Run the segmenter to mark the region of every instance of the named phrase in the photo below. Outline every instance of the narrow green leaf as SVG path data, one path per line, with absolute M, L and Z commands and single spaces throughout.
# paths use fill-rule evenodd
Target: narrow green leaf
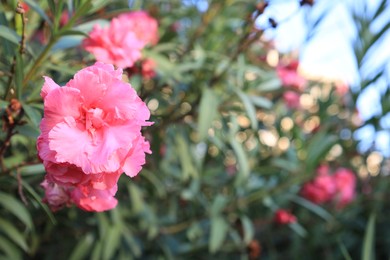
M 225 220 L 220 216 L 216 216 L 211 219 L 211 228 L 209 244 L 209 251 L 213 254 L 217 252 L 222 245 L 226 237 L 228 230 L 229 227 Z
M 327 154 L 332 147 L 333 145 L 337 143 L 338 139 L 337 137 L 333 135 L 329 135 L 325 131 L 317 134 L 316 134 L 310 142 L 307 149 L 307 155 L 306 162 L 309 171 L 315 168 L 320 160 Z
M 8 27 L 4 26 L 5 25 L 0 25 L 0 37 L 1 37 L 17 45 L 19 45 L 21 38 L 16 32 Z
M 240 218 L 242 224 L 244 236 L 243 239 L 245 244 L 247 245 L 253 240 L 254 234 L 254 228 L 251 220 L 247 216 L 243 216 Z
M 26 182 L 22 180 L 22 184 L 25 189 L 29 192 L 36 201 L 44 210 L 53 224 L 56 224 L 56 220 L 53 214 L 46 204 L 44 204 L 42 203 L 42 199 L 30 185 Z
M 16 229 L 13 224 L 4 219 L 0 218 L 0 222 L 1 232 L 6 235 L 16 244 L 26 252 L 28 252 L 29 249 L 24 236 L 23 235 L 23 234 Z
M 90 251 L 92 247 L 94 240 L 94 238 L 92 234 L 88 233 L 82 240 L 77 242 L 77 245 L 70 255 L 69 260 L 79 260 L 86 259 L 88 254 Z
M 132 233 L 129 229 L 125 227 L 124 229 L 123 236 L 125 242 L 129 247 L 132 253 L 136 257 L 140 257 L 142 253 L 142 251 L 139 243 L 134 237 Z
M 113 259 L 114 254 L 117 250 L 119 248 L 119 244 L 121 236 L 121 229 L 120 225 L 114 225 L 108 229 L 108 231 L 105 237 L 104 238 L 103 257 L 102 259 Z
M 341 239 L 338 239 L 338 244 L 340 248 L 342 254 L 345 260 L 352 260 L 352 258 L 349 253 L 347 249 L 344 244 L 345 243 L 342 243 Z
M 272 78 L 260 84 L 256 89 L 262 92 L 269 92 L 277 90 L 281 88 L 281 82 L 278 77 L 272 77 Z
M 271 101 L 268 99 L 261 96 L 257 96 L 251 95 L 253 96 L 249 96 L 250 99 L 252 103 L 256 106 L 260 108 L 271 109 L 273 105 L 272 101 Z
M 257 130 L 258 126 L 258 121 L 256 115 L 256 110 L 250 98 L 244 93 L 240 90 L 239 89 L 235 89 L 236 94 L 239 96 L 243 103 L 246 110 L 248 116 L 251 122 L 251 126 L 253 130 Z
M 373 211 L 370 215 L 366 228 L 363 245 L 362 254 L 362 260 L 370 260 L 375 259 L 374 254 L 374 249 L 375 231 L 376 215 Z
M 41 8 L 38 3 L 32 0 L 24 0 L 31 8 L 32 9 L 39 14 L 39 16 L 46 21 L 49 25 L 51 27 L 53 26 L 52 22 L 46 14 L 47 13 L 43 10 Z
M 6 259 L 22 259 L 22 255 L 20 249 L 18 249 L 15 245 L 5 238 L 1 236 L 0 237 L 0 253 L 1 251 L 5 253 L 7 257 Z
M 323 208 L 303 198 L 294 196 L 290 200 L 304 207 L 312 212 L 316 214 L 320 217 L 327 221 L 330 221 L 334 219 L 332 215 L 329 213 Z
M 99 240 L 95 245 L 94 247 L 90 258 L 93 260 L 100 260 L 102 259 L 102 255 L 103 245 L 104 245 L 103 240 Z
M 144 209 L 144 205 L 145 203 L 141 192 L 137 186 L 131 183 L 129 183 L 128 186 L 128 190 L 131 201 L 133 212 L 137 214 L 142 212 Z
M 42 118 L 42 117 L 39 111 L 35 108 L 25 103 L 22 103 L 22 104 L 24 111 L 36 128 L 37 127 L 38 127 Z
M 307 236 L 307 232 L 303 226 L 302 226 L 298 223 L 293 223 L 289 224 L 289 227 L 296 233 L 300 236 L 304 238 L 305 237 Z
M 166 191 L 163 184 L 154 173 L 144 168 L 142 171 L 142 172 L 141 176 L 148 180 L 153 186 L 156 191 L 159 198 L 162 198 L 166 196 Z
M 208 131 L 212 124 L 212 122 L 217 114 L 218 102 L 218 101 L 217 97 L 213 91 L 213 90 L 206 88 L 204 88 L 201 99 L 200 103 L 199 112 L 198 125 L 199 137 L 202 141 L 206 139 L 208 135 Z
M 12 196 L 9 195 L 5 193 L 0 192 L 0 204 L 3 208 L 7 210 L 20 220 L 29 230 L 33 230 L 33 222 L 30 214 L 24 205 L 19 201 Z
M 198 174 L 196 167 L 195 167 L 192 159 L 190 150 L 188 142 L 185 139 L 182 135 L 178 134 L 176 137 L 177 151 L 182 169 L 182 174 L 184 182 L 185 181 L 189 179 L 191 177 L 196 179 L 199 177 Z
M 110 227 L 109 221 L 105 213 L 103 212 L 99 213 L 97 213 L 98 224 L 99 234 L 100 238 L 101 238 L 105 237 L 107 232 Z
M 250 168 L 248 159 L 243 147 L 234 137 L 230 137 L 230 143 L 237 158 L 238 163 L 239 167 L 239 173 L 237 176 L 236 183 L 237 185 L 248 179 L 250 172 Z
M 228 201 L 226 197 L 220 194 L 219 194 L 215 197 L 210 210 L 210 215 L 213 216 L 217 216 L 222 212 L 226 205 Z

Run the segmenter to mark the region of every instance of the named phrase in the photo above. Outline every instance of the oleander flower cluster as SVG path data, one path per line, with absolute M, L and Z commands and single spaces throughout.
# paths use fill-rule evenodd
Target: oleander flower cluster
M 300 94 L 305 88 L 307 82 L 306 79 L 299 74 L 298 71 L 299 62 L 294 60 L 286 64 L 280 64 L 276 67 L 276 71 L 279 78 L 281 82 L 285 89 L 285 91 L 283 94 L 283 99 L 287 107 L 291 109 L 296 109 L 300 107 Z
M 346 168 L 339 168 L 332 174 L 328 166 L 322 165 L 317 170 L 317 174 L 315 178 L 311 181 L 306 183 L 302 188 L 301 193 L 302 196 L 316 204 L 321 204 L 331 202 L 335 204 L 337 208 L 342 208 L 352 202 L 355 197 L 356 176 L 352 171 Z
M 155 45 L 158 41 L 158 24 L 156 20 L 150 16 L 144 11 L 135 11 L 122 14 L 117 17 L 112 19 L 109 26 L 103 28 L 98 24 L 94 26 L 88 37 L 82 43 L 84 49 L 93 54 L 98 62 L 99 61 L 109 63 L 122 68 L 130 68 L 134 66 L 136 62 L 141 60 L 142 56 L 142 49 L 149 45 Z M 152 63 L 148 62 L 142 62 L 141 67 L 144 63 L 147 68 L 143 69 L 149 71 Z
M 141 134 L 141 128 L 151 124 L 148 120 L 150 116 L 150 112 L 145 104 L 137 95 L 132 86 L 122 80 L 122 69 L 114 69 L 113 65 L 98 62 L 81 70 L 62 88 L 47 76 L 41 92 L 44 103 L 44 116 L 40 125 L 41 132 L 37 142 L 38 154 L 44 165 L 47 173 L 41 187 L 45 188 L 45 196 L 44 200 L 54 211 L 66 206 L 74 204 L 86 211 L 103 211 L 111 209 L 117 205 L 117 201 L 114 197 L 117 191 L 117 182 L 123 171 L 129 178 L 137 175 L 145 162 L 145 153 L 150 153 L 149 144 Z

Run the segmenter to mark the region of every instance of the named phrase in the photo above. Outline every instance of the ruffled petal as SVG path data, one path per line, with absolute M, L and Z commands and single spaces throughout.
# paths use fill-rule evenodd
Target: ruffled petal
M 122 168 L 126 175 L 130 177 L 135 177 L 140 171 L 145 163 L 145 153 L 151 153 L 150 148 L 149 142 L 146 141 L 143 136 L 139 136 L 134 145 L 127 155 L 125 160 L 122 166 Z
M 49 148 L 57 153 L 55 157 L 57 163 L 68 163 L 73 164 L 79 167 L 86 173 L 92 173 L 92 168 L 88 158 L 88 154 L 89 155 L 94 146 L 88 132 L 81 128 L 72 117 L 68 117 L 65 121 L 56 125 L 49 133 Z

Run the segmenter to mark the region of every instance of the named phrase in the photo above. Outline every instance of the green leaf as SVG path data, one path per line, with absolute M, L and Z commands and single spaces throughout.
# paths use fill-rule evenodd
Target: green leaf
M 7 259 L 22 259 L 21 251 L 16 247 L 15 246 L 15 245 L 5 238 L 1 236 L 0 237 L 0 253 L 1 251 L 4 252 L 7 256 L 6 260 Z
M 240 218 L 241 220 L 243 231 L 244 236 L 243 239 L 245 244 L 247 245 L 253 240 L 254 234 L 254 228 L 251 220 L 247 216 L 243 216 Z
M 94 241 L 94 237 L 92 234 L 88 233 L 82 240 L 77 242 L 77 245 L 70 255 L 69 260 L 77 260 L 86 259 L 88 254 L 90 251 L 92 247 Z
M 142 193 L 137 186 L 131 183 L 129 183 L 128 186 L 128 190 L 131 201 L 132 208 L 134 212 L 135 213 L 137 214 L 142 212 L 143 210 L 144 212 L 144 205 L 145 203 L 143 198 Z
M 22 103 L 22 104 L 24 111 L 31 121 L 35 127 L 38 127 L 42 118 L 42 117 L 39 111 L 35 108 L 25 103 Z
M 39 16 L 46 21 L 49 25 L 51 27 L 53 26 L 52 22 L 46 14 L 46 12 L 40 8 L 39 4 L 32 0 L 24 0 L 31 8 L 32 9 L 39 14 Z
M 260 84 L 257 88 L 258 91 L 265 92 L 269 92 L 274 91 L 280 89 L 282 85 L 280 79 L 276 77 L 274 77 Z
M 68 35 L 60 38 L 60 39 L 52 48 L 52 52 L 59 51 L 57 50 L 62 50 L 70 48 L 73 48 L 80 45 L 82 40 L 84 39 L 84 37 L 79 35 Z
M 222 211 L 225 207 L 228 201 L 226 197 L 222 195 L 218 194 L 215 198 L 212 204 L 210 211 L 210 215 L 213 216 L 218 216 Z
M 164 188 L 164 184 L 158 179 L 154 173 L 144 168 L 141 173 L 141 176 L 148 180 L 153 186 L 156 192 L 157 192 L 157 196 L 160 198 L 162 198 L 166 196 L 166 191 Z
M 16 32 L 8 27 L 4 26 L 5 25 L 0 25 L 0 37 L 1 37 L 9 41 L 9 42 L 16 43 L 14 44 L 19 45 L 21 38 Z
M 136 257 L 140 257 L 142 253 L 142 251 L 139 243 L 134 237 L 130 230 L 128 228 L 124 227 L 123 237 L 125 242 L 129 247 L 131 251 L 134 255 Z
M 310 142 L 307 148 L 307 154 L 306 163 L 308 167 L 307 167 L 309 171 L 313 170 L 317 165 L 322 158 L 326 155 L 333 146 L 333 145 L 337 143 L 338 139 L 337 137 L 333 135 L 329 135 L 327 132 L 323 131 L 315 135 L 311 141 Z
M 243 103 L 246 110 L 248 116 L 251 122 L 251 126 L 253 130 L 257 130 L 258 126 L 258 121 L 256 115 L 256 110 L 250 98 L 244 93 L 240 90 L 239 89 L 235 89 L 236 94 L 239 96 Z
M 26 182 L 22 180 L 22 184 L 25 189 L 29 192 L 36 201 L 44 210 L 53 224 L 56 224 L 56 220 L 53 214 L 46 204 L 44 204 L 43 205 L 41 196 L 37 194 L 35 190 Z
M 366 228 L 363 245 L 362 254 L 362 260 L 370 260 L 375 259 L 374 254 L 374 247 L 375 233 L 375 229 L 376 215 L 373 211 L 370 215 Z
M 236 184 L 239 185 L 243 183 L 244 181 L 248 179 L 250 172 L 250 168 L 248 159 L 244 149 L 242 145 L 236 140 L 234 136 L 230 138 L 230 143 L 237 158 L 238 163 L 239 167 L 239 173 L 237 176 L 236 180 Z
M 178 134 L 176 137 L 177 151 L 182 169 L 182 174 L 184 182 L 185 181 L 189 179 L 191 177 L 195 179 L 199 178 L 198 173 L 196 167 L 195 167 L 192 159 L 190 150 L 188 142 L 185 139 L 182 135 Z
M 16 244 L 26 252 L 28 252 L 29 249 L 24 236 L 23 235 L 23 234 L 16 229 L 13 224 L 4 219 L 0 218 L 0 222 L 1 232 L 6 235 Z
M 33 126 L 33 124 L 31 123 L 29 124 L 17 125 L 15 128 L 15 130 L 18 134 L 35 139 L 39 136 L 40 132 L 39 128 L 37 126 Z
M 91 259 L 94 260 L 100 260 L 102 259 L 101 255 L 102 257 L 103 244 L 104 246 L 103 240 L 99 240 L 95 245 L 91 255 Z
M 209 250 L 212 254 L 217 252 L 219 250 L 223 243 L 226 237 L 228 230 L 229 227 L 225 220 L 220 216 L 216 216 L 211 219 L 211 228 L 209 244 Z
M 121 229 L 120 225 L 114 225 L 109 228 L 107 233 L 104 238 L 103 255 L 103 259 L 113 259 L 114 254 L 118 248 L 121 236 Z
M 256 106 L 260 108 L 271 109 L 273 105 L 272 101 L 271 101 L 268 99 L 261 96 L 257 96 L 251 95 L 253 96 L 249 96 L 250 99 L 252 103 Z
M 334 219 L 332 215 L 329 213 L 323 208 L 303 198 L 294 196 L 290 200 L 304 207 L 312 212 L 316 214 L 320 217 L 327 221 L 330 221 Z
M 303 226 L 302 226 L 298 223 L 292 223 L 288 225 L 290 226 L 289 227 L 296 233 L 301 237 L 303 238 L 307 236 L 307 232 Z
M 199 136 L 200 140 L 204 140 L 206 139 L 208 135 L 208 131 L 211 126 L 213 121 L 217 114 L 217 110 L 219 102 L 217 97 L 213 90 L 206 88 L 204 88 L 201 99 L 200 104 L 199 111 L 198 126 Z
M 33 230 L 33 222 L 30 214 L 24 205 L 19 201 L 12 196 L 9 195 L 5 193 L 0 192 L 0 204 L 3 208 L 7 210 L 20 220 L 29 230 Z

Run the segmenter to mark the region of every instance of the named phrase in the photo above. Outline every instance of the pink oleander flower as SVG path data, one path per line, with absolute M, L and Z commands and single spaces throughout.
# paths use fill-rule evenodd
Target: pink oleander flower
M 71 204 L 71 201 L 69 191 L 67 188 L 52 182 L 48 181 L 45 179 L 41 184 L 41 185 L 45 190 L 45 197 L 43 200 L 43 202 L 47 203 L 50 207 L 52 211 L 56 211 L 62 208 L 63 206 Z
M 342 208 L 354 200 L 355 194 L 356 178 L 354 174 L 351 170 L 343 168 L 338 168 L 334 174 L 330 174 L 329 166 L 322 165 L 317 170 L 317 176 L 311 181 L 305 184 L 304 185 L 301 190 L 301 195 L 314 203 L 319 204 L 329 202 L 335 203 L 337 208 Z
M 351 170 L 343 168 L 338 168 L 334 174 L 334 179 L 336 187 L 336 195 L 335 193 L 336 207 L 338 208 L 342 208 L 344 207 L 351 202 L 352 202 L 355 197 L 356 178 L 354 174 Z
M 113 19 L 108 27 L 102 28 L 98 25 L 95 25 L 88 37 L 82 43 L 82 45 L 86 50 L 94 55 L 98 61 L 110 63 L 122 68 L 132 67 L 136 61 L 140 60 L 142 56 L 141 51 L 145 46 L 157 44 L 158 38 L 158 25 L 156 20 L 143 11 L 137 11 L 120 15 L 116 18 Z
M 287 224 L 296 223 L 297 221 L 296 217 L 288 211 L 287 211 L 283 209 L 280 209 L 276 211 L 274 216 L 274 220 L 277 224 L 281 224 L 283 225 Z
M 298 65 L 299 67 L 299 62 L 297 61 L 291 61 L 289 64 L 285 65 L 278 65 L 276 69 L 277 74 L 280 79 L 282 82 L 283 86 L 293 88 L 297 90 L 303 90 L 305 87 L 306 83 L 306 79 L 299 75 L 297 71 Z
M 311 181 L 307 183 L 302 187 L 301 194 L 303 197 L 313 202 L 314 203 L 319 204 L 330 201 L 333 197 L 336 190 L 336 186 L 332 175 L 330 175 L 325 171 L 323 167 L 320 167 L 317 172 L 317 176 Z
M 296 109 L 300 108 L 300 94 L 296 93 L 298 92 L 288 90 L 283 93 L 283 99 L 286 106 L 290 109 Z
M 131 177 L 136 176 L 145 162 L 145 153 L 150 153 L 149 144 L 141 134 L 141 127 L 150 125 L 148 121 L 150 113 L 146 105 L 137 95 L 131 85 L 122 81 L 122 69 L 115 70 L 113 66 L 97 62 L 96 64 L 81 70 L 65 86 L 61 87 L 50 78 L 46 77 L 41 93 L 44 103 L 44 116 L 40 125 L 41 133 L 37 141 L 38 154 L 44 163 L 47 173 L 46 178 L 47 182 L 56 184 L 70 195 L 71 201 L 81 208 L 90 211 L 101 211 L 110 209 L 116 206 L 117 202 L 114 196 L 117 189 L 116 184 L 122 172 Z M 46 196 L 46 200 L 51 206 L 51 198 Z
M 141 68 L 142 75 L 144 78 L 149 79 L 155 77 L 156 75 L 155 69 L 156 65 L 155 61 L 151 59 L 145 59 L 142 63 L 142 70 Z

